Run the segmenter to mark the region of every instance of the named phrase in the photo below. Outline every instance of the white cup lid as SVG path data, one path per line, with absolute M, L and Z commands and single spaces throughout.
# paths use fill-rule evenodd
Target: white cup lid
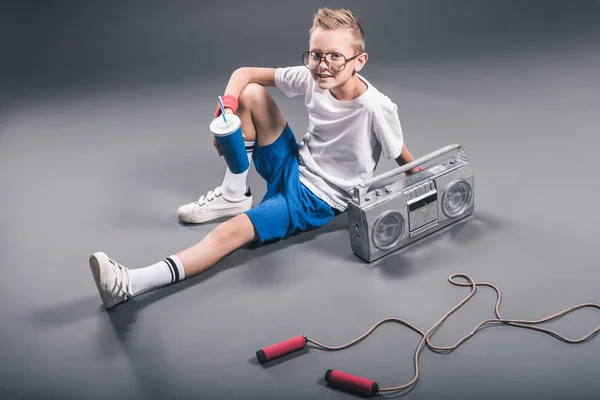
M 226 114 L 227 124 L 224 120 L 222 116 L 217 117 L 211 122 L 210 126 L 210 130 L 212 134 L 219 135 L 226 135 L 231 133 L 238 129 L 241 124 L 241 120 L 237 115 L 233 114 Z

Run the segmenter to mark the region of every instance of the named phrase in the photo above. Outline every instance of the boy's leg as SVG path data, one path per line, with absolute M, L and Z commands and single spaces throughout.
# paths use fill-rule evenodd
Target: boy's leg
M 129 269 L 108 257 L 104 252 L 95 253 L 90 258 L 90 266 L 101 297 L 106 308 L 110 308 L 138 294 L 188 278 L 204 271 L 212 266 L 228 254 L 257 238 L 257 231 L 249 216 L 240 210 L 235 217 L 219 225 L 200 242 L 189 248 L 145 268 Z M 242 94 L 238 112 L 241 116 L 244 133 L 249 139 L 258 141 L 259 146 L 266 146 L 276 141 L 285 130 L 286 122 L 273 100 L 261 85 L 248 84 Z M 269 230 L 275 225 L 286 224 L 287 207 L 285 203 L 272 200 L 261 205 L 260 210 L 268 210 L 268 215 L 274 222 L 270 224 L 264 222 L 262 218 L 258 218 L 262 230 L 267 225 Z M 256 212 L 252 214 L 255 219 L 264 212 Z
M 130 269 L 111 259 L 103 252 L 94 253 L 90 258 L 90 267 L 104 305 L 108 309 L 130 298 L 157 288 L 171 284 L 196 275 L 210 268 L 231 252 L 252 241 L 260 244 L 267 241 L 286 237 L 290 226 L 288 203 L 282 194 L 275 194 L 257 207 L 220 224 L 196 244 L 178 253 L 147 267 L 134 269 Z
M 290 226 L 288 205 L 282 194 L 275 194 L 257 207 L 220 224 L 196 244 L 178 253 L 147 267 L 134 269 L 130 269 L 111 259 L 103 252 L 94 253 L 90 258 L 90 267 L 102 300 L 107 310 L 133 297 L 151 290 L 174 283 L 201 273 L 213 266 L 227 255 L 244 245 L 255 240 L 259 244 L 267 241 L 286 237 Z
M 252 241 L 255 237 L 255 229 L 249 217 L 243 213 L 219 225 L 207 235 L 198 243 L 176 254 L 184 267 L 185 277 L 191 277 L 207 270 L 233 251 Z
M 238 100 L 239 104 L 237 114 L 241 121 L 242 131 L 245 137 L 247 154 L 251 162 L 253 146 L 256 141 L 260 147 L 274 142 L 285 128 L 286 122 L 283 115 L 272 98 L 263 86 L 254 83 L 246 85 Z M 191 223 L 201 223 L 224 217 L 239 215 L 252 207 L 252 198 L 251 193 L 246 183 L 247 176 L 249 169 L 240 174 L 234 174 L 227 168 L 223 182 L 220 186 L 200 197 L 198 201 L 182 206 L 178 210 L 179 219 L 184 222 Z
M 91 269 L 101 298 L 104 304 L 105 308 L 109 309 L 130 298 L 162 286 L 168 285 L 196 275 L 211 267 L 227 255 L 255 238 L 255 229 L 247 214 L 241 214 L 219 225 L 208 234 L 198 243 L 153 265 L 138 269 L 130 269 L 109 258 L 105 253 L 99 252 L 92 255 L 89 260 Z
M 239 99 L 238 115 L 242 122 L 242 129 L 247 140 L 253 141 L 258 140 L 258 145 L 262 147 L 273 143 L 282 133 L 286 125 L 286 121 L 282 113 L 275 102 L 264 87 L 258 84 L 251 83 L 246 86 L 242 92 Z

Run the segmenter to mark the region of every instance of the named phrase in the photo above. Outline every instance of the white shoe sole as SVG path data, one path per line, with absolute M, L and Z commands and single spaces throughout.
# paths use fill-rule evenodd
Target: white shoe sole
M 241 202 L 242 205 L 236 207 L 228 210 L 222 210 L 214 211 L 206 213 L 202 213 L 199 215 L 190 215 L 182 212 L 178 212 L 178 217 L 180 221 L 188 223 L 203 223 L 211 221 L 219 218 L 230 217 L 236 216 L 252 208 L 252 200 L 247 202 Z
M 103 288 L 101 282 L 106 281 L 106 270 L 99 266 L 103 264 L 109 263 L 109 258 L 104 252 L 98 252 L 91 255 L 89 259 L 89 263 L 91 271 L 95 281 L 99 294 L 106 309 L 110 309 L 121 302 L 114 303 L 111 295 L 110 298 L 107 298 L 107 294 Z

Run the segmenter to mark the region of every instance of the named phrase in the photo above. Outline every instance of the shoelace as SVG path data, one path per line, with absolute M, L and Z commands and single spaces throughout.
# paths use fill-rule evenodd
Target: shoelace
M 215 199 L 216 198 L 221 196 L 222 192 L 220 187 L 218 187 L 213 190 L 215 191 L 209 191 L 206 195 L 202 195 L 198 200 L 197 203 L 201 206 Z
M 113 264 L 115 271 L 116 276 L 115 285 L 114 289 L 118 289 L 117 295 L 122 296 L 132 295 L 131 282 L 128 269 L 127 268 L 111 259 L 108 260 Z M 124 281 L 128 282 L 126 288 L 125 286 Z

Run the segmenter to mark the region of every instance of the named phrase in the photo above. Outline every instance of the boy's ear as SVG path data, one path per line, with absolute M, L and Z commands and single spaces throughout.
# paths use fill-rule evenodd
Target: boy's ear
M 362 53 L 356 60 L 355 71 L 358 72 L 363 68 L 366 63 L 368 59 L 368 54 L 366 53 Z

